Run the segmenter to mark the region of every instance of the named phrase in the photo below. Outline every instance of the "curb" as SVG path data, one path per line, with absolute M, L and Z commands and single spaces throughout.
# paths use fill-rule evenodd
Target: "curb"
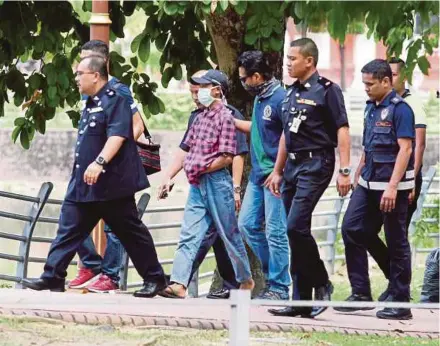
M 15 310 L 4 309 L 0 309 L 0 316 L 25 316 L 33 318 L 50 319 L 73 323 L 89 325 L 136 326 L 134 327 L 147 326 L 180 327 L 204 330 L 224 330 L 229 328 L 229 323 L 224 321 L 186 318 L 158 317 L 145 317 L 134 315 L 117 315 L 93 313 L 73 313 L 61 311 L 37 310 L 13 309 Z M 373 336 L 410 337 L 416 338 L 431 339 L 439 339 L 439 333 L 421 332 L 413 331 L 407 332 L 397 329 L 392 331 L 378 330 L 365 330 L 348 328 L 304 325 L 299 324 L 267 323 L 250 323 L 250 331 L 267 332 L 328 332 L 348 335 Z

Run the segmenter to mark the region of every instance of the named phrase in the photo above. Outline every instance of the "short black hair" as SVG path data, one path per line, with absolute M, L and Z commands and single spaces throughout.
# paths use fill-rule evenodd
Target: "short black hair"
M 109 49 L 108 45 L 104 42 L 100 40 L 91 40 L 87 42 L 81 47 L 81 50 L 87 50 L 91 51 L 100 55 L 106 60 L 108 60 L 109 56 Z
M 104 79 L 108 79 L 107 61 L 100 55 L 91 55 L 86 57 L 85 57 L 80 61 L 88 60 L 87 63 L 87 67 L 93 72 L 98 72 L 101 76 Z
M 361 72 L 362 73 L 372 74 L 373 78 L 382 81 L 385 77 L 389 77 L 391 84 L 392 82 L 392 72 L 391 68 L 389 64 L 386 60 L 382 59 L 375 59 L 366 64 L 362 69 Z
M 308 38 L 302 38 L 295 40 L 290 43 L 290 47 L 299 47 L 300 49 L 300 54 L 304 56 L 305 57 L 313 57 L 314 61 L 314 66 L 316 67 L 318 63 L 319 56 L 319 52 L 318 48 L 316 44 L 312 39 Z
M 398 64 L 399 71 L 406 65 L 405 61 L 400 58 L 394 57 L 393 57 L 389 59 L 388 63 L 391 64 Z
M 262 75 L 265 80 L 269 80 L 272 79 L 274 73 L 273 70 L 269 55 L 265 54 L 261 51 L 257 50 L 253 50 L 249 51 L 246 51 L 241 54 L 238 59 L 238 67 L 242 67 L 246 72 L 247 75 L 250 76 L 257 72 Z

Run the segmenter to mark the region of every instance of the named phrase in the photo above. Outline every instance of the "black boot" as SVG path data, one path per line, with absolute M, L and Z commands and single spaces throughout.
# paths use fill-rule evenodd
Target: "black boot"
M 144 283 L 143 287 L 139 290 L 134 292 L 133 296 L 135 297 L 146 298 L 151 298 L 157 295 L 159 292 L 167 287 L 167 286 L 164 279 L 163 282 L 157 283 L 159 282 L 144 282 Z
M 286 308 L 278 309 L 268 309 L 268 312 L 276 316 L 283 316 L 294 317 L 298 316 L 306 318 L 311 318 L 315 317 L 311 315 L 312 311 L 312 308 L 306 307 L 284 307 Z
M 45 290 L 49 290 L 55 292 L 64 292 L 65 290 L 65 282 L 63 281 L 55 282 L 44 279 L 38 278 L 40 279 L 22 279 L 21 283 L 24 287 L 39 291 Z
M 383 302 L 381 301 L 386 301 L 388 297 L 390 294 L 390 283 L 389 283 L 385 291 L 381 293 L 379 297 L 378 296 L 378 301 Z
M 382 310 L 377 311 L 376 316 L 376 317 L 380 319 L 401 320 L 409 320 L 413 318 L 412 314 L 410 309 L 400 308 L 385 308 Z M 410 300 L 408 299 L 398 300 L 393 297 L 393 295 L 389 294 L 385 302 L 407 302 Z
M 330 301 L 331 299 L 331 295 L 333 292 L 334 288 L 331 282 L 329 280 L 326 285 L 319 287 L 315 289 L 315 300 Z M 315 317 L 323 313 L 329 307 L 313 307 L 311 314 L 311 317 Z
M 344 301 L 351 302 L 369 302 L 373 301 L 371 295 L 357 294 L 352 294 Z M 334 310 L 341 312 L 352 312 L 362 310 L 372 310 L 375 308 L 365 308 L 345 307 L 335 307 Z

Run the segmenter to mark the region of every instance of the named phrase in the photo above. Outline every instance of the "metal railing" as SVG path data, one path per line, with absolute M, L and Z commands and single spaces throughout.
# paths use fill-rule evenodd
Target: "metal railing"
M 41 223 L 58 224 L 58 218 L 41 216 L 41 212 L 46 204 L 51 205 L 62 205 L 62 200 L 48 199 L 53 187 L 52 183 L 43 183 L 37 198 L 3 192 L 0 192 L 0 197 L 13 198 L 33 203 L 28 216 L 0 211 L 0 216 L 26 222 L 22 235 L 16 235 L 0 231 L 0 238 L 20 241 L 20 247 L 18 255 L 0 253 L 0 258 L 18 262 L 16 276 L 0 275 L 0 280 L 4 280 L 16 282 L 16 287 L 21 287 L 20 282 L 22 278 L 27 277 L 27 267 L 29 262 L 44 263 L 46 258 L 29 257 L 29 249 L 31 241 L 39 243 L 51 243 L 54 238 L 33 236 L 33 232 L 37 222 Z M 349 197 L 342 198 L 338 196 L 325 194 L 318 203 L 333 203 L 333 208 L 329 210 L 314 211 L 313 219 L 326 217 L 327 223 L 312 228 L 312 232 L 324 232 L 326 235 L 322 241 L 318 241 L 318 246 L 327 250 L 326 255 L 323 259 L 330 274 L 333 274 L 336 261 L 345 259 L 345 256 L 336 254 L 337 235 L 340 228 L 341 218 L 344 214 Z M 438 194 L 438 189 L 434 190 L 430 188 L 433 181 L 440 181 L 435 176 L 436 170 L 432 166 L 425 175 L 421 193 L 418 202 L 418 209 L 413 217 L 409 233 L 414 234 L 416 222 L 420 219 L 422 208 L 437 208 L 437 205 L 424 203 L 427 195 Z M 147 208 L 150 198 L 149 194 L 143 194 L 137 204 L 139 215 L 174 212 L 183 212 L 184 206 Z M 142 286 L 143 282 L 128 282 L 128 273 L 133 267 L 126 254 L 124 254 L 123 267 L 120 273 L 120 288 L 124 290 Z M 196 297 L 206 295 L 207 292 L 199 292 L 200 287 L 199 283 L 201 279 L 211 278 L 215 273 L 211 271 L 204 273 L 196 272 L 188 288 L 189 296 Z M 148 224 L 148 228 L 152 230 L 180 228 L 182 222 L 171 222 L 167 223 Z M 179 239 L 155 242 L 156 248 L 161 247 L 177 246 Z M 433 249 L 417 249 L 414 245 L 412 249 L 414 257 L 418 253 L 426 253 Z M 173 264 L 173 259 L 161 259 L 160 264 Z M 425 222 L 438 224 L 438 219 L 424 219 Z M 429 237 L 438 239 L 438 233 L 431 233 Z M 334 183 L 327 191 L 336 192 Z M 214 254 L 210 254 L 205 258 L 213 258 Z M 76 265 L 78 261 L 72 261 L 70 265 Z

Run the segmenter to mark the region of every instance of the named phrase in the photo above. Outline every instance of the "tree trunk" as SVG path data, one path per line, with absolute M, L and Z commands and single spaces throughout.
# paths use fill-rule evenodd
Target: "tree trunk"
M 341 78 L 340 82 L 340 86 L 343 92 L 344 91 L 346 90 L 346 75 L 345 71 L 346 67 L 345 60 L 345 47 L 344 43 L 339 43 L 340 61 L 340 78 Z
M 245 28 L 246 24 L 243 16 L 240 16 L 233 11 L 228 10 L 222 15 L 213 14 L 205 16 L 207 27 L 210 33 L 215 50 L 219 69 L 226 73 L 229 77 L 229 92 L 227 96 L 228 102 L 241 111 L 245 118 L 250 119 L 252 112 L 253 97 L 248 94 L 243 88 L 239 79 L 237 63 L 237 58 L 243 51 L 256 48 L 246 46 L 244 40 Z M 253 278 L 256 284 L 253 295 L 257 294 L 265 287 L 265 280 L 259 261 L 247 245 L 247 250 Z M 282 80 L 283 52 L 272 53 L 271 60 L 276 63 L 275 74 L 276 78 Z M 216 269 L 210 290 L 216 289 L 222 287 L 222 280 Z M 248 154 L 243 180 L 243 188 L 247 184 L 250 162 Z M 281 34 L 279 39 L 284 41 L 284 34 Z

